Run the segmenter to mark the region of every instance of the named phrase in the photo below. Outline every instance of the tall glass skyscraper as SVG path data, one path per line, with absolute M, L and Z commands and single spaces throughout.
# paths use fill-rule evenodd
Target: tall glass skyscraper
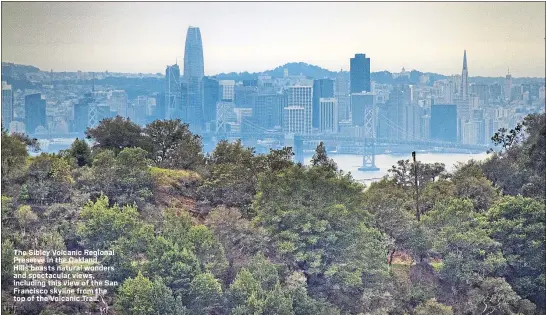
M 350 59 L 350 89 L 351 93 L 371 92 L 370 69 L 370 58 L 366 58 L 366 54 L 355 54 L 355 57 Z
M 185 46 L 183 79 L 184 83 L 183 88 L 187 89 L 186 93 L 182 92 L 183 96 L 182 102 L 185 110 L 184 116 L 185 120 L 189 125 L 194 132 L 202 131 L 204 127 L 204 115 L 202 99 L 202 81 L 204 74 L 204 66 L 203 51 L 201 35 L 199 28 L 190 26 L 187 31 Z
M 334 84 L 333 80 L 329 79 L 320 79 L 314 80 L 313 87 L 313 98 L 312 121 L 312 128 L 320 128 L 320 98 L 330 98 L 334 97 Z

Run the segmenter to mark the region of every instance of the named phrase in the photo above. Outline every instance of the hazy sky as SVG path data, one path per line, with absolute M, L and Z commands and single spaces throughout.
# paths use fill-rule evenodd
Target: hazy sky
M 364 53 L 371 58 L 372 71 L 385 70 L 399 72 L 402 67 L 446 74 L 461 73 L 463 50 L 467 49 L 469 76 L 504 76 L 509 66 L 514 77 L 532 76 L 545 77 L 545 2 L 525 3 L 309 3 L 151 3 L 70 3 L 52 2 L 16 3 L 2 2 L 2 61 L 34 65 L 44 70 L 65 71 L 164 72 L 167 64 L 174 64 L 177 57 L 181 66 L 186 32 L 188 25 L 200 27 L 204 45 L 205 75 L 235 71 L 263 71 L 290 62 L 303 61 L 332 70 L 349 69 L 349 57 L 357 53 Z

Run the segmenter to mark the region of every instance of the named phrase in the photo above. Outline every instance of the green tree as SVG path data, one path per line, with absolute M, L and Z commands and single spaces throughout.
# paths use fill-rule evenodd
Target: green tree
M 516 197 L 505 196 L 486 213 L 489 224 L 489 229 L 491 237 L 502 244 L 502 251 L 509 267 L 504 275 L 516 292 L 522 297 L 530 300 L 542 308 L 546 308 L 546 297 L 541 293 L 546 286 L 546 252 L 544 246 L 546 242 L 546 208 L 543 202 L 520 196 Z
M 265 230 L 254 223 L 242 217 L 240 211 L 235 208 L 217 208 L 210 213 L 206 218 L 205 223 L 212 231 L 225 250 L 225 254 L 230 267 L 227 282 L 231 282 L 235 275 L 241 267 L 247 265 L 251 258 L 257 253 L 265 248 L 268 240 Z
M 2 243 L 1 254 L 2 252 L 1 259 L 1 279 L 2 287 L 5 288 L 12 284 L 14 269 L 13 271 L 14 257 L 14 248 L 13 243 L 9 240 L 3 240 Z
M 89 146 L 85 140 L 76 138 L 68 152 L 70 157 L 74 158 L 76 161 L 78 166 L 80 167 L 91 164 L 91 150 Z
M 70 166 L 66 160 L 54 155 L 42 153 L 41 155 L 33 159 L 28 169 L 26 185 L 28 192 L 30 202 L 42 204 L 60 203 L 68 201 L 70 198 L 74 181 L 70 172 Z
M 117 314 L 126 315 L 154 315 L 158 314 L 175 315 L 181 315 L 185 314 L 185 308 L 174 298 L 170 289 L 166 287 L 160 279 L 155 279 L 153 282 L 139 273 L 135 278 L 129 278 L 121 285 L 116 296 L 116 301 L 114 306 Z
M 146 158 L 147 152 L 140 148 L 125 148 L 116 156 L 112 150 L 104 150 L 95 157 L 91 168 L 86 170 L 77 178 L 78 182 L 77 186 L 84 191 L 89 193 L 93 196 L 98 196 L 102 193 L 108 196 L 112 203 L 127 204 L 131 205 L 135 203 L 142 209 L 145 202 L 151 200 L 152 192 L 153 182 L 149 167 L 150 161 Z
M 504 267 L 505 260 L 500 250 L 500 244 L 489 237 L 484 216 L 475 212 L 471 201 L 454 199 L 446 203 L 437 204 L 434 209 L 428 212 L 423 218 L 423 223 L 433 235 L 433 250 L 442 257 L 443 265 L 439 275 L 452 285 L 453 292 L 465 292 L 474 284 L 479 282 L 489 275 L 493 275 Z
M 330 296 L 327 292 L 335 285 L 349 290 L 341 294 L 355 294 L 363 285 L 363 276 L 370 275 L 380 278 L 387 268 L 385 257 L 386 252 L 386 243 L 383 235 L 373 227 L 372 216 L 364 209 L 363 186 L 354 181 L 351 177 L 323 167 L 313 167 L 308 169 L 300 166 L 295 166 L 261 181 L 254 206 L 258 215 L 257 219 L 270 235 L 277 254 L 288 266 L 303 271 L 314 288 L 313 294 L 320 296 Z
M 134 148 L 138 147 L 148 149 L 150 146 L 145 136 L 141 127 L 128 119 L 117 116 L 114 118 L 108 118 L 103 120 L 94 128 L 89 128 L 86 132 L 86 136 L 94 142 L 93 148 L 114 150 L 113 151 L 116 155 L 124 149 L 127 148 Z
M 293 151 L 291 147 L 286 147 L 276 150 L 271 148 L 269 153 L 266 157 L 266 163 L 269 170 L 274 172 L 283 170 L 293 165 L 292 159 L 294 155 Z
M 190 284 L 189 299 L 189 307 L 193 315 L 194 314 L 198 314 L 207 315 L 222 307 L 222 289 L 218 280 L 210 273 L 202 273 L 195 277 Z
M 80 213 L 81 220 L 77 228 L 77 232 L 84 246 L 88 248 L 104 250 L 108 249 L 116 241 L 121 237 L 129 236 L 141 226 L 142 222 L 139 220 L 136 208 L 131 206 L 120 207 L 116 204 L 110 208 L 109 204 L 109 200 L 107 196 L 101 195 L 95 202 L 89 201 L 83 208 Z
M 429 300 L 428 300 L 423 304 L 420 305 L 416 307 L 415 312 L 416 315 L 453 315 L 453 311 L 451 306 L 447 306 L 443 304 L 438 302 L 434 298 Z
M 192 249 L 201 263 L 201 269 L 211 273 L 218 278 L 223 278 L 228 267 L 228 262 L 225 256 L 224 250 L 221 244 L 217 241 L 212 232 L 205 225 L 197 225 L 190 228 L 188 237 L 191 244 Z
M 546 183 L 544 180 L 544 174 L 546 167 L 546 158 L 543 153 L 546 149 L 546 113 L 540 114 L 532 114 L 527 117 L 513 129 L 508 132 L 505 130 L 501 130 L 491 139 L 503 148 L 500 152 L 495 153 L 483 163 L 482 168 L 488 179 L 492 181 L 494 185 L 500 188 L 504 194 L 517 195 L 522 193 L 523 196 L 544 199 L 544 192 L 546 189 Z
M 157 166 L 165 168 L 188 169 L 194 170 L 203 165 L 204 159 L 202 152 L 202 147 L 201 138 L 197 135 L 192 134 L 189 129 L 189 125 L 181 122 L 179 118 L 175 120 L 157 120 L 147 125 L 144 132 L 149 141 L 152 145 L 152 159 Z
M 254 277 L 251 272 L 244 268 L 240 270 L 232 284 L 230 286 L 226 294 L 228 300 L 228 304 L 233 308 L 240 306 L 249 306 L 251 296 L 254 299 L 263 300 L 265 292 L 259 282 Z
M 204 184 L 199 190 L 201 198 L 205 199 L 214 207 L 221 205 L 228 207 L 236 207 L 242 210 L 243 214 L 249 214 L 249 208 L 255 195 L 259 176 L 265 169 L 264 157 L 255 157 L 253 148 L 245 148 L 242 144 L 240 140 L 232 143 L 222 140 L 217 145 L 215 149 L 207 159 L 207 168 L 208 174 L 205 178 Z
M 263 311 L 263 315 L 294 315 L 292 304 L 292 299 L 288 296 L 283 291 L 279 283 L 277 283 L 272 291 L 269 292 L 265 300 Z
M 152 244 L 147 248 L 146 256 L 148 259 L 142 267 L 148 276 L 156 276 L 161 277 L 166 285 L 172 289 L 175 294 L 188 294 L 191 282 L 197 275 L 201 273 L 200 262 L 194 253 L 189 249 L 180 247 L 176 244 L 166 239 L 162 236 L 158 236 Z
M 490 314 L 507 315 L 518 314 L 531 315 L 535 314 L 535 307 L 527 301 L 522 300 L 517 294 L 503 278 L 486 278 L 477 286 L 470 291 L 468 295 L 468 300 L 464 307 L 465 314 Z
M 311 164 L 314 166 L 322 166 L 330 169 L 334 171 L 337 170 L 337 165 L 333 160 L 328 158 L 326 148 L 323 142 L 320 142 L 316 149 L 314 154 L 311 160 Z
M 13 196 L 17 193 L 26 169 L 28 153 L 28 149 L 30 148 L 37 152 L 39 149 L 39 145 L 36 139 L 31 139 L 27 136 L 22 134 L 8 134 L 7 131 L 2 128 L 1 143 L 1 186 L 4 193 L 10 196 Z

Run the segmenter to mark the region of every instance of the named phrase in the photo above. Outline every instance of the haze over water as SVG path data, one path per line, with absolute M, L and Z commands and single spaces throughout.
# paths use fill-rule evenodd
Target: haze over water
M 358 169 L 362 164 L 362 155 L 350 155 L 346 154 L 334 155 L 333 154 L 328 156 L 333 159 L 337 164 L 339 169 L 343 170 L 345 173 L 350 172 L 355 179 L 368 184 L 380 180 L 383 176 L 387 175 L 390 168 L 397 163 L 398 160 L 411 159 L 411 154 L 384 155 L 386 154 L 376 155 L 376 166 L 381 170 L 373 172 L 367 172 L 359 171 Z M 436 153 L 417 153 L 417 160 L 426 163 L 436 163 L 436 162 L 445 164 L 447 172 L 450 172 L 454 170 L 454 166 L 459 162 L 467 162 L 472 159 L 480 161 L 485 160 L 489 154 L 485 153 L 473 154 Z M 312 155 L 305 155 L 305 165 L 309 165 L 311 160 Z

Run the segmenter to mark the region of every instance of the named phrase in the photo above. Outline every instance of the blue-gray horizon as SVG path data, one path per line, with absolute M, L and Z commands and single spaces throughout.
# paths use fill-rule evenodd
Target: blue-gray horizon
M 199 27 L 202 35 L 205 75 L 235 72 L 262 72 L 292 62 L 305 62 L 331 71 L 348 70 L 350 57 L 357 53 L 365 53 L 372 58 L 371 71 L 398 72 L 403 68 L 447 75 L 460 73 L 461 52 L 467 49 L 470 77 L 503 77 L 509 67 L 514 77 L 544 77 L 545 61 L 545 38 L 544 3 L 292 3 L 114 3 L 37 3 L 10 2 L 2 4 L 2 62 L 32 65 L 44 70 L 65 71 L 136 73 L 162 73 L 166 65 L 174 64 L 176 59 L 182 66 L 186 31 L 189 25 Z

